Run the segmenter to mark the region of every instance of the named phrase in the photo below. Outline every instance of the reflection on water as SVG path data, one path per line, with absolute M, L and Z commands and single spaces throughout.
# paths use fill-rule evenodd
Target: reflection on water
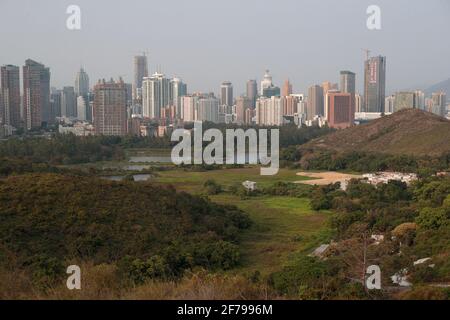
M 134 181 L 146 181 L 150 179 L 152 175 L 148 174 L 135 174 L 137 175 L 133 175 Z M 105 179 L 113 181 L 121 181 L 125 179 L 125 176 L 107 176 L 109 177 L 104 177 Z

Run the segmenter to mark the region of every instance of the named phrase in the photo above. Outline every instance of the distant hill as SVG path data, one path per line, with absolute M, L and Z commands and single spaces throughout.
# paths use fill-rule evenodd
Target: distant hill
M 373 121 L 366 124 L 338 131 L 311 141 L 305 145 L 301 146 L 301 150 L 326 150 L 339 152 L 360 151 L 383 153 L 397 155 L 403 154 L 419 156 L 428 155 L 440 155 L 446 152 L 450 152 L 450 121 L 430 113 L 415 109 L 406 109 Z
M 446 95 L 450 95 L 450 79 L 446 79 L 448 80 L 443 81 L 432 86 L 426 89 L 425 92 L 428 95 L 430 95 L 435 92 L 439 92 L 443 91 L 444 92 L 448 94 Z

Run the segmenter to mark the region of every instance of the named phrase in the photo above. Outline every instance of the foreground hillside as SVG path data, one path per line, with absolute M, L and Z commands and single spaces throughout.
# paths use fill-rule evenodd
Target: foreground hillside
M 128 278 L 138 283 L 149 278 L 173 278 L 194 267 L 222 270 L 231 268 L 239 262 L 238 246 L 234 243 L 239 229 L 248 227 L 250 222 L 246 214 L 233 207 L 218 205 L 199 197 L 177 192 L 171 187 L 157 187 L 144 183 L 124 182 L 118 183 L 94 178 L 55 174 L 31 174 L 9 177 L 0 181 L 0 269 L 22 271 L 32 275 L 33 281 L 45 285 L 65 274 L 65 268 L 72 263 L 78 264 L 87 261 L 95 263 L 117 263 Z
M 430 113 L 415 109 L 406 109 L 384 117 L 363 125 L 354 127 L 336 132 L 313 140 L 303 146 L 301 150 L 324 150 L 338 152 L 370 152 L 383 153 L 395 155 L 430 156 L 436 156 L 450 152 L 450 121 Z

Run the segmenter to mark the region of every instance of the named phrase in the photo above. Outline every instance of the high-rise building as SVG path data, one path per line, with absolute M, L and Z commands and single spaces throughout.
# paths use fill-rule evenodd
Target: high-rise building
M 192 122 L 196 120 L 197 107 L 199 96 L 197 95 L 186 95 L 182 97 L 181 98 L 181 108 L 182 112 L 181 115 L 182 119 L 186 122 Z
M 306 119 L 309 120 L 313 120 L 315 116 L 319 115 L 323 116 L 324 114 L 324 94 L 323 87 L 319 85 L 313 85 L 315 86 L 311 86 L 308 90 L 307 111 Z
M 273 126 L 280 126 L 284 124 L 283 117 L 283 107 L 285 104 L 286 97 L 277 97 L 273 96 L 269 98 L 265 97 L 257 98 L 255 114 L 256 113 L 256 125 Z
M 100 81 L 94 86 L 94 101 L 93 105 L 94 125 L 95 134 L 99 135 L 118 136 L 126 135 L 127 131 L 127 118 L 126 95 L 126 86 L 121 78 L 117 83 L 112 78 L 110 82 Z
M 226 81 L 222 83 L 221 88 L 221 98 L 220 102 L 222 106 L 226 106 L 230 107 L 234 105 L 233 96 L 233 86 L 231 82 L 227 81 Z
M 166 78 L 164 74 L 158 73 L 157 72 L 150 77 L 144 78 L 142 85 L 142 96 L 143 116 L 147 118 L 156 119 L 160 119 L 161 115 L 161 109 L 169 105 L 169 92 L 170 80 Z
M 55 117 L 61 117 L 61 103 L 62 91 L 60 90 L 52 89 L 50 98 L 51 112 Z
M 87 96 L 89 92 L 89 79 L 88 75 L 83 68 L 82 69 L 81 67 L 76 76 L 75 85 L 75 94 L 77 97 L 80 96 Z
M 355 112 L 359 112 L 358 113 L 362 112 L 363 104 L 363 99 L 361 95 L 357 93 L 355 95 Z
M 380 113 L 385 112 L 385 92 L 386 70 L 386 57 L 380 56 L 368 58 L 370 59 L 365 62 L 364 95 L 364 112 L 376 112 Z
M 252 80 L 252 79 L 247 81 L 246 95 L 252 102 L 252 107 L 253 109 L 256 105 L 256 100 L 258 93 L 257 84 L 256 80 Z
M 425 94 L 424 92 L 420 90 L 417 90 L 413 93 L 415 93 L 417 100 L 417 107 L 422 110 L 425 110 Z
M 432 98 L 431 96 L 432 104 L 432 110 L 429 110 L 432 112 L 443 117 L 447 114 L 447 100 L 446 93 L 444 92 L 438 92 L 436 93 L 432 93 Z
M 246 119 L 246 110 L 250 108 L 252 108 L 252 101 L 250 98 L 242 96 L 243 97 L 238 97 L 236 100 L 236 123 L 241 124 L 243 124 L 248 123 L 248 119 Z
M 197 113 L 196 120 L 201 121 L 207 121 L 217 123 L 219 122 L 219 99 L 216 98 L 212 96 L 207 96 L 209 97 L 203 97 L 198 100 L 197 109 Z
M 179 119 L 181 118 L 182 111 L 181 108 L 181 97 L 185 96 L 187 93 L 187 86 L 181 79 L 177 78 L 174 78 L 170 80 L 169 92 L 169 104 L 174 107 L 175 111 L 175 117 Z
M 273 96 L 280 96 L 280 88 L 276 86 L 274 86 L 272 81 L 272 77 L 269 72 L 269 70 L 266 70 L 266 72 L 262 81 L 261 82 L 261 91 L 260 89 L 261 96 L 269 98 Z
M 1 87 L 0 94 L 1 99 L 0 104 L 2 107 L 0 115 L 0 123 L 2 124 L 11 126 L 17 128 L 20 126 L 20 106 L 21 102 L 20 91 L 20 68 L 17 66 L 9 65 L 5 65 L 0 68 L 0 75 L 1 79 L 0 83 Z
M 395 95 L 391 95 L 385 98 L 385 113 L 393 113 L 395 110 Z
M 416 92 L 398 92 L 395 94 L 394 101 L 394 112 L 401 111 L 399 110 L 414 108 L 418 108 L 417 97 L 415 93 Z
M 75 94 L 75 90 L 74 87 L 64 87 L 62 91 L 61 92 L 61 116 L 67 117 L 71 117 L 76 118 L 78 114 L 77 113 L 77 98 Z
M 46 123 L 53 120 L 50 117 L 50 69 L 41 64 L 28 58 L 23 67 L 23 115 L 26 129 L 28 130 L 41 127 L 44 122 Z
M 288 78 L 284 83 L 281 95 L 285 97 L 290 96 L 292 93 L 292 85 L 289 80 Z
M 84 121 L 89 120 L 88 117 L 88 112 L 89 108 L 88 107 L 88 103 L 84 97 L 85 96 L 78 96 L 77 99 L 77 119 L 81 121 Z
M 354 124 L 354 117 L 355 113 L 354 106 L 354 95 L 351 93 L 333 92 L 329 91 L 326 96 L 327 100 L 327 121 L 330 127 L 340 129 L 348 128 Z
M 142 96 L 142 87 L 143 79 L 149 75 L 148 72 L 148 62 L 147 57 L 144 53 L 143 55 L 137 56 L 134 57 L 134 78 L 132 90 L 132 97 L 134 102 L 139 101 L 141 100 Z
M 356 74 L 350 71 L 341 71 L 340 74 L 340 91 L 344 93 L 348 93 L 355 94 L 356 92 Z

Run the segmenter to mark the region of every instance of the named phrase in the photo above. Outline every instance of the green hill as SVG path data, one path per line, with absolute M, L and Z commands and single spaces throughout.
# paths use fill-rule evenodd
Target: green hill
M 338 152 L 370 152 L 390 154 L 394 155 L 435 156 L 450 152 L 450 121 L 436 115 L 416 109 L 406 109 L 373 121 L 364 125 L 356 126 L 343 130 L 338 131 L 311 141 L 301 147 L 301 150 L 318 151 L 322 150 Z
M 189 268 L 199 266 L 210 269 L 226 269 L 234 266 L 238 261 L 238 247 L 234 243 L 239 230 L 248 227 L 250 222 L 246 214 L 234 207 L 217 205 L 206 199 L 184 193 L 177 193 L 173 187 L 154 186 L 150 183 L 114 182 L 96 178 L 54 174 L 29 174 L 9 177 L 0 181 L 0 266 L 14 269 L 29 268 L 34 271 L 42 269 L 43 274 L 58 274 L 69 261 L 79 262 L 88 261 L 95 263 L 114 263 L 130 257 L 134 267 L 138 261 L 143 269 L 133 271 L 142 272 L 145 277 L 156 260 L 161 275 L 175 275 Z

